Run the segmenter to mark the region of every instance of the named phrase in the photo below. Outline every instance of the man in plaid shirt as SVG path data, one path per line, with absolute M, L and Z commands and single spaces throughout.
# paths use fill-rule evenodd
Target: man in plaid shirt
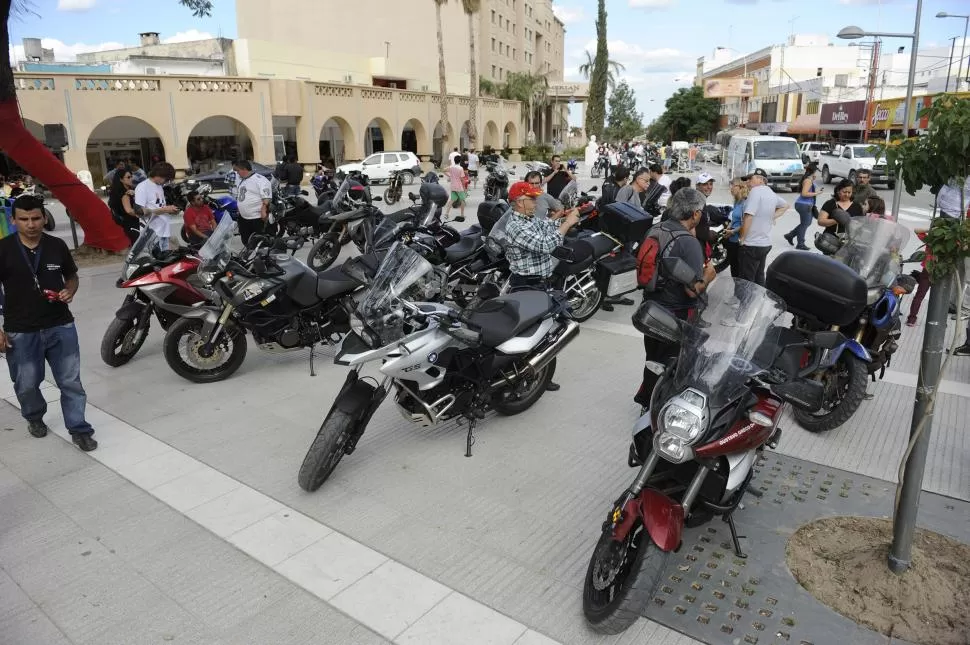
M 544 286 L 552 274 L 555 262 L 551 254 L 554 249 L 562 244 L 566 232 L 579 221 L 578 211 L 574 209 L 567 212 L 563 218 L 556 220 L 534 217 L 536 209 L 536 198 L 542 194 L 541 188 L 525 182 L 517 182 L 510 187 L 509 194 L 511 209 L 506 227 L 507 245 L 506 255 L 510 265 L 511 273 L 510 283 L 512 287 Z

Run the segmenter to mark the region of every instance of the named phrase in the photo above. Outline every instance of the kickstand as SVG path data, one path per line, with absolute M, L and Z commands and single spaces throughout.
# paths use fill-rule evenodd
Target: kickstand
M 310 377 L 315 377 L 316 376 L 314 368 L 314 346 L 310 346 L 310 354 L 309 358 L 310 366 Z
M 728 523 L 731 533 L 735 555 L 739 558 L 746 559 L 747 555 L 742 552 L 739 540 L 740 538 L 744 538 L 747 536 L 739 536 L 736 527 L 733 517 L 733 513 L 724 516 L 724 521 Z
M 475 443 L 475 439 L 473 435 L 475 427 L 477 423 L 477 418 L 473 417 L 469 420 L 467 433 L 466 444 L 466 457 L 472 457 L 472 447 Z

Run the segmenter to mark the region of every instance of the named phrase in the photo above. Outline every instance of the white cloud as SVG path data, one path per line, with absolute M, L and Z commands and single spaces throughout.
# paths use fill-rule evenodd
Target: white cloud
M 93 44 L 79 43 L 67 44 L 55 39 L 45 38 L 40 41 L 44 49 L 54 49 L 55 61 L 75 61 L 78 54 L 92 52 L 103 51 L 123 48 L 127 46 L 118 42 L 108 42 Z M 25 61 L 24 49 L 22 45 L 10 46 L 10 56 L 13 61 Z
M 58 0 L 57 10 L 68 12 L 76 12 L 87 11 L 93 8 L 96 4 L 96 0 Z
M 565 24 L 569 24 L 577 22 L 585 18 L 585 13 L 581 7 L 576 8 L 566 7 L 556 4 L 553 7 L 553 11 L 556 17 Z
M 620 40 L 608 40 L 609 58 L 626 66 L 627 72 L 640 71 L 647 74 L 663 72 L 678 72 L 684 69 L 694 67 L 696 63 L 696 57 L 680 50 L 668 47 L 646 49 L 637 44 L 630 43 Z M 574 49 L 571 55 L 574 60 L 585 61 L 585 52 L 595 53 L 596 41 L 591 39 L 580 49 Z
M 674 6 L 677 2 L 677 0 L 629 0 L 628 3 L 629 7 L 634 8 L 666 8 Z
M 207 40 L 215 38 L 212 34 L 194 29 L 181 32 L 178 32 L 172 36 L 168 37 L 162 39 L 162 42 L 167 44 L 203 40 Z

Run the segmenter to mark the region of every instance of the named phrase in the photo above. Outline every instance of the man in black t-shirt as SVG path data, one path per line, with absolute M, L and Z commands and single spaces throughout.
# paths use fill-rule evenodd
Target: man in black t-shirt
M 285 163 L 282 167 L 278 179 L 286 182 L 286 195 L 299 195 L 301 192 L 301 186 L 304 176 L 304 170 L 302 165 L 297 162 L 295 155 L 289 155 Z
M 554 198 L 558 199 L 562 191 L 570 182 L 575 180 L 575 177 L 570 173 L 566 167 L 561 164 L 561 159 L 558 154 L 552 157 L 550 170 L 544 175 L 543 184 L 546 184 L 547 193 Z
M 24 195 L 13 203 L 13 217 L 17 231 L 0 241 L 0 281 L 5 295 L 3 328 L 0 332 L 0 352 L 6 353 L 8 366 L 18 400 L 30 434 L 38 438 L 46 436 L 48 429 L 43 419 L 48 407 L 40 389 L 47 361 L 61 394 L 61 405 L 65 424 L 74 442 L 81 450 L 90 451 L 97 448 L 93 429 L 85 419 L 86 395 L 80 380 L 80 356 L 77 332 L 68 306 L 78 289 L 77 267 L 65 243 L 60 239 L 43 233 L 45 218 L 42 197 Z

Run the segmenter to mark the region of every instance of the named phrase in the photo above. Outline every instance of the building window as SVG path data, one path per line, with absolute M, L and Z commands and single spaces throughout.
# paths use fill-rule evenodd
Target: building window
M 817 70 L 817 77 L 821 77 L 823 74 L 823 69 L 822 67 L 818 67 Z
M 818 114 L 820 111 L 820 100 L 811 100 L 807 102 L 806 109 L 806 114 L 811 115 Z
M 512 56 L 513 60 L 517 60 L 517 49 L 513 48 L 513 51 Z
M 496 78 L 496 67 L 497 66 L 493 65 L 491 67 L 491 76 L 493 79 Z
M 494 24 L 496 23 L 496 13 L 493 9 L 491 12 L 491 23 Z

